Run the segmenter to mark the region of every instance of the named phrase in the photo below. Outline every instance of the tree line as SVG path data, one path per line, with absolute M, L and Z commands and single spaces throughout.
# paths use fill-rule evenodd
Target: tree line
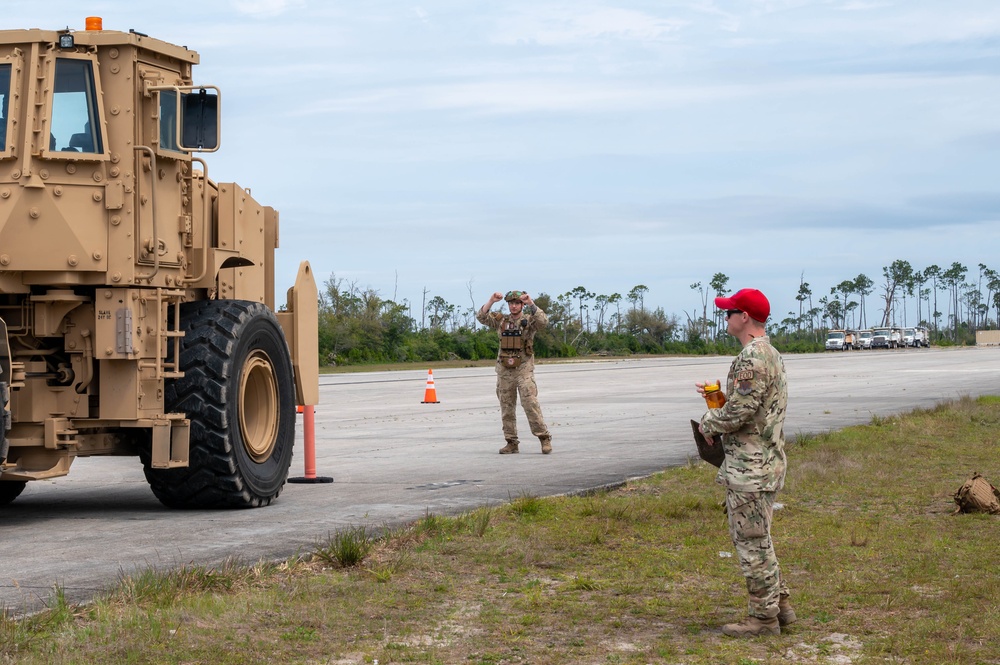
M 1000 316 L 1000 274 L 980 263 L 976 273 L 956 262 L 946 269 L 933 265 L 917 270 L 908 261 L 898 260 L 883 268 L 880 283 L 864 274 L 829 287 L 829 293 L 816 292 L 801 274 L 795 298 L 799 309 L 782 316 L 773 311 L 767 330 L 778 348 L 784 352 L 820 351 L 828 329 L 924 325 L 931 329 L 934 343 L 973 344 L 976 330 L 995 326 Z M 499 341 L 495 332 L 480 326 L 474 317 L 478 306 L 469 283 L 470 306 L 462 306 L 425 292 L 416 313 L 412 303 L 383 297 L 378 291 L 333 275 L 322 284 L 319 300 L 320 361 L 326 365 L 495 358 Z M 729 294 L 729 277 L 718 272 L 705 282 L 695 282 L 689 287 L 699 294 L 699 309 L 684 313 L 685 321 L 661 308 L 645 308 L 649 288 L 640 284 L 623 293 L 601 294 L 580 286 L 558 295 L 539 293 L 533 300 L 548 316 L 550 325 L 536 336 L 535 351 L 539 357 L 571 357 L 580 355 L 679 354 L 736 353 L 737 343 L 726 335 L 723 313 L 714 309 L 713 297 Z
M 474 316 L 478 308 L 470 290 L 470 306 L 463 307 L 436 296 L 428 298 L 426 293 L 416 313 L 411 302 L 384 298 L 378 291 L 333 275 L 321 286 L 319 298 L 319 342 L 321 363 L 331 365 L 464 359 L 475 360 L 496 358 L 499 343 L 496 332 L 479 325 Z M 644 302 L 649 287 L 637 285 L 625 294 L 596 294 L 581 286 L 558 296 L 540 293 L 532 299 L 548 316 L 549 326 L 536 335 L 534 349 L 539 357 L 571 357 L 583 354 L 600 353 L 611 355 L 675 353 L 693 352 L 691 347 L 680 339 L 678 318 L 665 313 L 662 308 L 647 309 Z M 715 352 L 702 341 L 702 353 Z
M 830 287 L 830 293 L 816 299 L 817 306 L 813 307 L 813 293 L 808 283 L 801 278 L 796 300 L 800 303 L 798 313 L 792 312 L 777 325 L 780 331 L 800 330 L 807 325 L 811 331 L 818 327 L 863 329 L 873 327 L 922 325 L 930 328 L 937 342 L 972 343 L 977 330 L 996 327 L 1000 316 L 1000 273 L 980 262 L 975 272 L 955 261 L 947 269 L 934 264 L 919 270 L 905 260 L 897 260 L 882 268 L 881 283 L 863 274 Z M 870 317 L 869 304 L 876 306 Z

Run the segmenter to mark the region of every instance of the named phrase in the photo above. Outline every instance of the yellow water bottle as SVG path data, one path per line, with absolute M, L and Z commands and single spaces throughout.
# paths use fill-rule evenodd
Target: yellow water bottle
M 726 403 L 726 397 L 721 391 L 719 383 L 713 383 L 704 385 L 704 397 L 709 408 L 712 409 L 720 408 Z

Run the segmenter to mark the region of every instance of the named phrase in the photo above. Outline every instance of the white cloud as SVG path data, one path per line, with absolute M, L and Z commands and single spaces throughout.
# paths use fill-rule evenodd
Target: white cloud
M 562 46 L 604 39 L 612 39 L 641 42 L 652 42 L 664 40 L 678 31 L 687 22 L 679 19 L 657 17 L 647 13 L 626 9 L 603 7 L 582 10 L 579 5 L 556 7 L 537 6 L 531 10 L 512 14 L 499 20 L 497 32 L 492 36 L 495 42 L 501 44 L 531 43 L 546 46 Z
M 838 7 L 836 9 L 840 11 L 866 11 L 891 7 L 891 3 L 885 2 L 871 2 L 852 0 L 842 4 Z
M 248 15 L 258 18 L 266 18 L 275 17 L 286 13 L 291 10 L 305 7 L 305 0 L 230 0 L 232 7 L 239 13 Z
M 920 99 L 934 91 L 992 85 L 992 77 L 978 75 L 945 77 L 937 76 L 860 73 L 853 75 L 807 76 L 741 83 L 706 82 L 699 85 L 665 82 L 661 85 L 651 85 L 646 81 L 592 79 L 574 80 L 556 76 L 539 78 L 522 77 L 423 85 L 402 85 L 368 89 L 362 94 L 348 94 L 314 101 L 289 111 L 292 117 L 346 113 L 385 114 L 404 112 L 456 110 L 487 114 L 563 113 L 585 115 L 634 111 L 648 112 L 759 100 L 776 102 L 797 97 L 799 102 L 825 98 L 841 100 L 840 113 L 851 113 L 858 95 L 866 95 L 868 105 L 882 97 L 915 92 Z M 835 114 L 838 109 L 828 108 L 823 113 Z M 777 109 L 776 114 L 784 114 L 784 109 Z
M 706 14 L 719 18 L 718 26 L 722 30 L 728 32 L 739 32 L 741 25 L 740 16 L 734 12 L 721 9 L 718 4 L 710 0 L 706 0 L 698 2 L 693 2 L 690 7 L 695 13 Z

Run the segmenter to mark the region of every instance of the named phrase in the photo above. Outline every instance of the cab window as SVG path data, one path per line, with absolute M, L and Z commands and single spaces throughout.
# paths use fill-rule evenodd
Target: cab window
M 92 62 L 88 60 L 61 58 L 55 62 L 55 86 L 53 96 L 51 129 L 49 150 L 58 152 L 103 153 L 104 149 L 102 143 Z
M 181 152 L 178 142 L 177 131 L 177 111 L 178 103 L 176 90 L 160 90 L 159 95 L 159 147 L 163 150 Z
M 11 64 L 4 64 L 0 66 L 0 152 L 6 151 L 8 147 L 7 138 L 11 76 Z

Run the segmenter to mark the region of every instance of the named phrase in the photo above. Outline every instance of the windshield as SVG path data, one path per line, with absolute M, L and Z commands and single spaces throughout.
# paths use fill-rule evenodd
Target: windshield
M 94 79 L 91 60 L 61 58 L 56 60 L 55 71 L 56 82 L 53 96 L 51 130 L 49 150 L 63 152 L 103 153 L 100 133 L 98 129 L 98 115 Z
M 869 331 L 865 331 L 860 333 L 860 337 L 863 338 L 867 338 L 871 337 L 873 333 Z
M 180 151 L 176 137 L 177 125 L 177 92 L 173 90 L 161 90 L 159 94 L 159 145 L 161 149 L 178 152 Z
M 6 150 L 7 146 L 7 136 L 8 114 L 9 99 L 11 76 L 11 64 L 4 64 L 0 66 L 0 151 Z
M 840 332 L 833 332 L 829 333 L 828 339 L 844 339 L 844 333 Z

